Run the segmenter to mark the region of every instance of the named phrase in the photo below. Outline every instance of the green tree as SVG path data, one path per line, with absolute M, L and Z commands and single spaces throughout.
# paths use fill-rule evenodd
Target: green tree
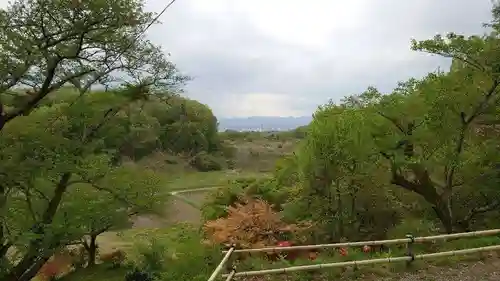
M 383 96 L 372 87 L 361 95 L 348 98 L 343 106 L 350 108 L 361 108 L 370 111 L 372 123 L 370 127 L 380 153 L 387 161 L 391 175 L 390 183 L 420 195 L 433 209 L 447 232 L 451 232 L 456 228 L 460 230 L 468 230 L 472 218 L 478 214 L 495 210 L 498 206 L 498 193 L 488 192 L 490 200 L 471 200 L 471 187 L 480 171 L 492 169 L 492 153 L 488 158 L 484 153 L 498 144 L 490 138 L 481 136 L 476 132 L 480 123 L 491 118 L 495 119 L 498 98 L 497 49 L 498 39 L 494 33 L 483 37 L 473 36 L 468 38 L 450 33 L 446 39 L 438 35 L 433 39 L 420 42 L 413 41 L 415 50 L 421 50 L 453 58 L 452 71 L 431 74 L 419 81 L 413 79 L 403 83 L 389 95 Z M 479 204 L 466 208 L 461 203 L 475 201 Z M 486 192 L 485 188 L 476 188 L 476 192 Z M 471 171 L 479 172 L 472 177 Z M 465 199 L 464 194 L 468 194 L 469 198 Z M 489 165 L 485 160 L 490 158 Z M 496 181 L 494 177 L 488 180 Z
M 81 241 L 88 253 L 88 266 L 94 265 L 98 248 L 97 237 L 105 231 L 123 229 L 130 226 L 132 216 L 151 213 L 163 214 L 164 205 L 167 201 L 167 194 L 162 187 L 165 183 L 162 178 L 152 172 L 140 168 L 132 164 L 111 169 L 105 167 L 100 171 L 106 171 L 105 175 L 97 180 L 82 179 L 72 181 L 73 186 L 66 195 L 68 199 L 62 205 L 55 225 L 65 225 L 64 235 L 68 236 L 65 240 Z M 111 189 L 107 186 L 119 186 L 119 188 Z M 69 223 L 65 221 L 69 217 Z
M 96 103 L 59 104 L 49 107 L 41 107 L 35 110 L 28 116 L 17 118 L 6 126 L 1 140 L 3 160 L 1 170 L 5 172 L 2 182 L 7 189 L 6 195 L 3 239 L 4 257 L 8 248 L 15 247 L 20 256 L 18 260 L 8 272 L 5 280 L 29 280 L 56 250 L 81 239 L 86 235 L 90 236 L 90 245 L 95 237 L 109 228 L 122 226 L 131 214 L 154 211 L 162 202 L 162 186 L 158 177 L 146 172 L 139 173 L 130 168 L 114 166 L 112 159 L 115 153 L 110 153 L 102 136 L 103 132 L 107 132 L 112 136 L 119 137 L 120 128 L 114 123 L 115 117 L 126 110 L 126 105 L 134 102 L 122 97 L 136 97 L 129 92 L 142 91 L 142 87 L 128 88 L 115 92 L 118 98 L 114 103 L 108 100 L 107 105 Z M 95 254 L 95 247 L 88 249 L 92 259 Z M 19 221 L 19 214 L 32 219 Z M 52 127 L 41 126 L 47 122 L 51 123 Z
M 4 68 L 0 69 L 0 123 L 2 152 L 0 198 L 1 223 L 0 228 L 0 258 L 5 260 L 8 249 L 14 248 L 20 256 L 8 271 L 5 280 L 29 280 L 54 251 L 75 239 L 69 232 L 71 223 L 63 209 L 73 203 L 70 193 L 77 182 L 84 180 L 95 188 L 113 168 L 115 153 L 109 151 L 110 146 L 115 150 L 122 150 L 126 143 L 117 144 L 116 140 L 124 136 L 128 142 L 138 142 L 136 128 L 130 121 L 116 127 L 121 116 L 134 116 L 130 107 L 150 96 L 178 91 L 186 79 L 164 55 L 160 49 L 144 38 L 143 31 L 154 22 L 154 14 L 143 11 L 143 1 L 91 1 L 20 0 L 11 2 L 7 9 L 0 11 L 0 40 L 0 61 Z M 85 95 L 94 84 L 115 87 L 112 95 L 97 95 L 86 101 L 80 103 L 81 98 L 69 104 L 65 102 L 42 107 L 42 99 L 71 83 L 79 96 Z M 114 199 L 123 201 L 119 195 L 124 186 L 105 186 L 100 192 L 113 194 Z M 33 219 L 21 221 L 13 218 L 26 214 Z M 125 199 L 134 206 L 138 199 L 133 196 Z M 29 88 L 24 95 L 18 95 L 24 88 Z M 140 128 L 149 132 L 151 128 Z
M 149 105 L 147 110 L 159 121 L 161 128 L 160 139 L 163 149 L 176 153 L 185 153 L 190 155 L 194 155 L 199 152 L 204 151 L 210 153 L 220 150 L 220 141 L 218 136 L 217 121 L 209 107 L 196 101 L 180 97 L 172 97 L 164 103 L 153 103 Z
M 343 237 L 355 239 L 374 237 L 383 238 L 390 227 L 397 223 L 399 218 L 396 212 L 395 205 L 383 183 L 384 178 L 379 176 L 380 172 L 378 154 L 370 133 L 369 111 L 353 108 L 345 108 L 332 104 L 328 104 L 319 108 L 314 115 L 313 121 L 309 126 L 308 134 L 297 154 L 298 175 L 300 183 L 298 193 L 293 195 L 285 211 L 302 219 L 310 219 L 317 222 L 319 240 L 327 241 L 338 240 Z
M 346 98 L 340 106 L 329 104 L 319 109 L 315 114 L 299 158 L 302 184 L 307 192 L 317 192 L 312 197 L 320 201 L 312 209 L 324 207 L 329 209 L 329 217 L 336 217 L 335 223 L 343 221 L 338 216 L 339 201 L 330 200 L 326 205 L 322 198 L 341 198 L 331 195 L 332 187 L 337 187 L 336 194 L 342 193 L 341 187 L 347 187 L 346 192 L 353 192 L 348 183 L 339 184 L 339 179 L 343 181 L 353 179 L 371 182 L 375 171 L 380 176 L 375 180 L 385 193 L 389 184 L 419 195 L 431 207 L 446 232 L 469 230 L 478 218 L 490 212 L 498 212 L 500 193 L 494 188 L 498 181 L 498 137 L 493 126 L 498 119 L 500 57 L 498 32 L 494 31 L 486 35 L 465 37 L 453 33 L 418 42 L 414 40 L 412 49 L 451 58 L 453 62 L 450 71 L 432 73 L 420 80 L 412 79 L 400 83 L 392 93 L 384 95 L 371 86 L 364 93 Z M 496 28 L 499 17 L 495 16 L 492 26 Z M 361 169 L 357 171 L 351 169 L 360 165 Z M 379 165 L 376 170 L 370 164 Z M 496 6 L 493 13 L 498 13 Z
M 0 71 L 0 130 L 8 122 L 21 115 L 26 115 L 34 108 L 50 93 L 68 84 L 74 85 L 81 93 L 85 93 L 89 88 L 97 83 L 104 85 L 113 85 L 127 76 L 144 82 L 147 76 L 151 85 L 174 88 L 187 79 L 178 73 L 174 65 L 167 60 L 160 49 L 144 38 L 143 32 L 149 25 L 154 23 L 155 14 L 143 11 L 143 1 L 138 0 L 132 1 L 119 0 L 105 1 L 37 0 L 17 0 L 11 2 L 7 9 L 0 10 L 0 40 L 2 44 L 0 50 L 0 63 L 3 67 Z M 17 107 L 7 110 L 2 106 L 7 95 L 12 95 L 11 89 L 23 88 L 27 88 L 26 93 L 16 103 Z
M 493 110 L 498 99 L 498 86 L 500 82 L 498 74 L 500 64 L 498 48 L 499 39 L 495 33 L 482 37 L 472 36 L 468 38 L 451 33 L 445 38 L 437 36 L 433 39 L 419 42 L 413 41 L 413 49 L 453 58 L 462 64 L 455 64 L 452 72 L 430 75 L 420 83 L 405 88 L 397 105 L 397 100 L 391 100 L 388 104 L 400 112 L 408 112 L 404 119 L 392 113 L 383 114 L 396 131 L 400 138 L 393 148 L 399 146 L 404 149 L 398 161 L 394 153 L 385 153 L 384 157 L 391 161 L 392 183 L 422 196 L 433 208 L 446 231 L 452 232 L 456 223 L 462 219 L 454 216 L 453 198 L 455 193 L 460 193 L 460 186 L 468 185 L 460 174 L 470 168 L 469 164 L 475 156 L 470 153 L 479 143 L 478 135 L 474 131 L 475 122 Z M 468 224 L 468 221 L 461 221 L 460 225 Z M 497 204 L 492 204 L 490 208 L 494 209 Z

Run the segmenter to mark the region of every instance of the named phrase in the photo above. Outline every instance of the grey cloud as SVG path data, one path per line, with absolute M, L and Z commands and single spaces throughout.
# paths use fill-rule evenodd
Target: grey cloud
M 180 69 L 195 78 L 187 87 L 187 95 L 208 104 L 218 116 L 227 116 L 230 105 L 229 100 L 253 93 L 274 93 L 289 96 L 289 103 L 276 106 L 286 106 L 307 115 L 311 114 L 318 105 L 324 103 L 329 99 L 340 100 L 343 96 L 363 91 L 367 86 L 372 85 L 389 92 L 398 81 L 421 76 L 440 67 L 447 68 L 449 60 L 410 51 L 410 38 L 427 39 L 438 33 L 453 31 L 466 34 L 483 33 L 482 24 L 490 19 L 490 0 L 424 0 L 412 1 L 390 0 L 350 0 L 357 3 L 366 3 L 354 17 L 361 23 L 348 28 L 335 30 L 327 37 L 326 45 L 318 48 L 287 43 L 262 32 L 252 23 L 252 16 L 230 8 L 236 2 L 226 1 L 228 5 L 220 8 L 220 12 L 200 13 L 197 7 L 207 0 L 178 0 L 162 18 L 163 25 L 152 27 L 148 33 L 149 38 L 172 54 L 172 59 Z M 162 0 L 146 0 L 148 10 L 159 11 L 166 3 Z M 331 23 L 347 17 L 338 17 L 343 11 L 331 11 Z M 211 0 L 212 5 L 219 5 L 225 0 Z M 299 21 L 315 15 L 298 15 Z M 310 0 L 311 5 L 319 5 L 320 0 Z
M 189 10 L 196 2 L 185 0 L 166 15 L 165 35 L 161 37 L 162 29 L 158 28 L 151 32 L 152 38 L 173 52 L 175 60 L 181 68 L 197 78 L 187 87 L 189 95 L 211 105 L 217 114 L 224 115 L 224 99 L 230 95 L 242 95 L 255 92 L 287 94 L 291 101 L 307 96 L 307 100 L 291 105 L 308 115 L 319 105 L 331 98 L 337 100 L 346 95 L 361 91 L 371 84 L 387 92 L 399 81 L 415 76 L 421 76 L 440 67 L 448 67 L 448 60 L 411 52 L 409 46 L 410 38 L 427 39 L 438 33 L 453 31 L 469 34 L 483 32 L 481 24 L 489 20 L 491 4 L 487 1 L 462 0 L 458 1 L 447 0 L 435 1 L 430 0 L 410 1 L 385 0 L 372 2 L 366 19 L 369 24 L 352 32 L 335 32 L 328 41 L 328 48 L 317 51 L 276 41 L 262 34 L 240 15 L 220 14 L 223 19 L 200 17 Z

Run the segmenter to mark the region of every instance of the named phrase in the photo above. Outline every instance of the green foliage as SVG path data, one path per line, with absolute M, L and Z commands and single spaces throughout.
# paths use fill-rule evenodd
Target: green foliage
M 391 93 L 383 95 L 371 86 L 364 93 L 346 98 L 341 105 L 328 104 L 319 108 L 315 114 L 306 138 L 297 155 L 299 178 L 299 196 L 294 198 L 290 212 L 294 214 L 308 214 L 301 218 L 313 216 L 316 220 L 326 222 L 327 232 L 339 237 L 357 232 L 363 233 L 368 225 L 371 234 L 382 235 L 397 224 L 402 214 L 410 215 L 403 207 L 409 195 L 396 191 L 393 186 L 418 194 L 423 199 L 421 209 L 432 209 L 445 231 L 466 230 L 486 224 L 483 211 L 494 214 L 498 205 L 498 190 L 489 188 L 499 180 L 496 165 L 500 159 L 495 151 L 499 144 L 486 120 L 497 120 L 498 65 L 498 36 L 494 33 L 483 36 L 466 37 L 450 33 L 444 38 L 440 36 L 420 42 L 413 41 L 413 49 L 453 58 L 454 63 L 450 72 L 432 73 L 420 80 L 414 79 L 399 83 L 398 87 Z M 288 169 L 280 168 L 285 175 L 294 175 L 293 162 L 289 160 Z M 388 224 L 376 229 L 368 221 L 381 219 Z M 314 210 L 311 214 L 304 210 Z
M 219 134 L 222 139 L 235 141 L 236 140 L 245 140 L 250 142 L 255 139 L 260 137 L 261 133 L 260 132 L 244 131 L 242 132 L 228 129 L 223 132 L 219 133 Z
M 395 227 L 390 230 L 388 235 L 391 239 L 395 239 L 404 237 L 407 235 L 412 235 L 415 237 L 430 236 L 436 233 L 438 230 L 436 226 L 433 222 L 424 219 L 418 218 L 406 218 L 399 224 Z
M 19 116 L 27 114 L 39 105 L 43 98 L 64 86 L 73 85 L 80 94 L 85 94 L 96 82 L 106 86 L 115 85 L 117 81 L 123 81 L 124 74 L 129 78 L 127 84 L 141 84 L 148 87 L 151 91 L 160 90 L 176 91 L 188 78 L 180 74 L 159 48 L 138 35 L 142 33 L 146 26 L 152 24 L 155 14 L 143 11 L 143 1 L 126 1 L 120 0 L 87 2 L 66 0 L 62 1 L 45 1 L 17 0 L 9 3 L 8 7 L 0 11 L 0 25 L 4 27 L 0 33 L 0 38 L 6 47 L 0 52 L 0 61 L 2 66 L 8 66 L 0 69 L 0 92 L 2 99 L 9 94 L 22 92 L 14 89 L 21 85 L 31 87 L 26 92 L 10 99 L 11 110 L 1 112 L 4 117 L 1 126 Z
M 264 139 L 272 141 L 283 141 L 290 140 L 303 139 L 306 135 L 308 130 L 308 126 L 302 126 L 295 129 L 287 131 L 269 132 L 247 131 L 243 131 L 227 130 L 223 132 L 219 133 L 220 138 L 225 140 L 238 141 L 243 141 L 251 142 L 257 140 L 262 140 Z
M 101 132 L 91 136 L 94 126 L 99 126 L 103 129 L 108 128 L 99 118 L 101 108 L 107 108 L 100 103 L 92 103 L 91 107 L 78 103 L 73 107 L 63 104 L 47 107 L 41 107 L 28 116 L 17 118 L 5 126 L 1 136 L 2 156 L 6 161 L 2 162 L 2 170 L 6 172 L 3 183 L 10 192 L 7 198 L 5 223 L 10 229 L 9 236 L 4 236 L 15 244 L 18 249 L 31 249 L 34 245 L 33 239 L 39 236 L 43 237 L 43 247 L 50 248 L 79 240 L 83 235 L 94 233 L 98 234 L 110 228 L 125 226 L 131 213 L 141 213 L 154 211 L 159 208 L 159 202 L 164 203 L 165 194 L 161 191 L 162 179 L 152 173 L 133 166 L 113 167 L 112 161 L 113 155 L 106 150 L 106 137 L 119 137 L 120 128 L 109 122 L 108 136 L 95 140 Z M 57 209 L 51 209 L 48 201 L 64 195 L 63 200 L 57 203 Z M 42 222 L 47 225 L 41 230 L 32 226 Z M 53 127 L 42 126 L 48 121 L 53 123 Z M 113 103 L 108 98 L 106 105 L 113 108 Z M 18 215 L 22 215 L 27 219 L 19 220 Z M 69 175 L 68 180 L 64 179 L 65 175 Z
M 375 117 L 368 111 L 344 108 L 333 105 L 327 105 L 318 109 L 311 124 L 306 139 L 297 152 L 296 159 L 290 158 L 287 169 L 281 167 L 282 178 L 291 182 L 282 181 L 282 184 L 294 184 L 293 175 L 298 178 L 298 188 L 286 206 L 285 211 L 288 217 L 296 217 L 300 219 L 309 219 L 318 222 L 319 232 L 324 240 L 337 240 L 343 237 L 358 239 L 373 236 L 385 237 L 386 230 L 396 224 L 399 219 L 397 207 L 392 203 L 393 199 L 389 192 L 380 182 L 384 177 L 378 175 L 378 166 L 375 147 L 370 132 L 370 123 Z
M 174 96 L 170 98 L 164 104 L 156 103 L 146 105 L 146 109 L 157 119 L 161 125 L 160 142 L 164 149 L 176 153 L 186 153 L 192 155 L 202 151 L 213 152 L 218 150 L 220 145 L 217 132 L 217 120 L 210 109 L 205 105 L 193 100 Z
M 243 198 L 256 198 L 264 200 L 274 205 L 277 210 L 281 210 L 281 206 L 285 201 L 288 196 L 287 191 L 276 185 L 275 179 L 247 178 L 242 178 L 231 181 L 227 187 L 221 188 L 216 190 L 211 193 L 202 208 L 204 220 L 214 220 L 218 218 L 225 217 L 227 214 L 227 206 L 235 206 L 236 203 L 243 203 Z
M 199 171 L 203 172 L 214 171 L 222 170 L 224 166 L 224 160 L 222 157 L 218 157 L 214 155 L 210 154 L 206 152 L 198 152 L 193 158 L 190 163 L 191 165 Z
M 138 246 L 138 258 L 136 266 L 142 270 L 151 273 L 162 280 L 206 280 L 222 258 L 220 249 L 216 247 L 206 245 L 200 242 L 203 238 L 200 232 L 192 227 L 187 225 L 179 225 L 170 229 L 167 236 L 156 240 L 151 240 L 149 243 Z
M 5 42 L 0 50 L 0 237 L 0 279 L 28 281 L 36 271 L 37 264 L 65 246 L 97 236 L 106 230 L 127 228 L 133 215 L 161 213 L 167 201 L 164 177 L 133 162 L 160 150 L 178 159 L 189 158 L 192 166 L 203 172 L 221 170 L 228 165 L 224 158 L 238 158 L 235 143 L 246 142 L 246 156 L 251 160 L 283 156 L 279 149 L 300 139 L 294 154 L 282 158 L 275 165 L 272 179 L 243 178 L 232 181 L 228 187 L 214 192 L 202 209 L 205 221 L 227 216 L 227 208 L 249 198 L 267 200 L 288 222 L 315 221 L 311 242 L 371 239 L 431 234 L 440 231 L 450 232 L 499 227 L 500 142 L 498 136 L 500 89 L 499 6 L 493 8 L 492 32 L 481 36 L 465 36 L 452 33 L 421 41 L 412 40 L 412 49 L 453 59 L 450 70 L 431 73 L 424 77 L 401 82 L 391 93 L 382 93 L 372 86 L 360 94 L 347 97 L 338 105 L 331 102 L 318 108 L 310 125 L 287 132 L 217 132 L 217 119 L 206 105 L 177 95 L 186 79 L 157 47 L 138 35 L 154 19 L 154 14 L 143 11 L 144 1 L 54 1 L 16 0 L 0 11 L 0 41 Z M 140 246 L 135 266 L 142 271 L 151 273 L 159 280 L 205 280 L 221 258 L 219 249 L 202 244 L 203 234 L 191 227 L 173 227 L 169 235 Z M 459 247 L 498 244 L 497 238 L 455 242 L 450 245 Z M 104 91 L 88 91 L 96 83 L 106 86 Z M 362 256 L 358 250 L 350 258 Z
M 286 156 L 278 160 L 276 164 L 274 175 L 278 185 L 281 186 L 291 187 L 300 182 L 298 166 L 298 159 L 296 155 L 289 155 L 291 156 Z
M 55 250 L 82 239 L 84 235 L 96 236 L 107 229 L 125 227 L 131 215 L 156 211 L 164 197 L 161 190 L 161 179 L 156 175 L 135 167 L 120 165 L 122 156 L 139 158 L 151 152 L 157 145 L 162 127 L 160 123 L 150 112 L 143 110 L 144 103 L 161 103 L 178 91 L 188 77 L 181 75 L 160 49 L 140 35 L 154 20 L 155 14 L 143 11 L 144 1 L 44 1 L 16 0 L 0 11 L 0 39 L 5 43 L 0 50 L 0 135 L 1 159 L 0 212 L 2 216 L 0 227 L 0 260 L 15 248 L 14 263 L 0 279 L 28 281 L 42 264 Z M 96 84 L 104 85 L 107 91 L 89 93 L 89 89 Z
M 143 271 L 149 273 L 156 279 L 160 277 L 165 270 L 167 265 L 171 261 L 166 257 L 168 248 L 166 244 L 163 244 L 156 239 L 152 239 L 148 245 L 139 245 L 138 248 L 139 261 L 137 266 Z

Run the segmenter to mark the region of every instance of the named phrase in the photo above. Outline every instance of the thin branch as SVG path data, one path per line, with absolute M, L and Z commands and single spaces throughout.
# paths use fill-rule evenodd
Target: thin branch
M 474 208 L 471 210 L 469 212 L 467 216 L 465 216 L 464 221 L 468 222 L 470 221 L 476 216 L 480 214 L 492 211 L 500 207 L 500 201 L 493 201 L 493 202 L 487 205 L 482 207 Z
M 72 181 L 72 184 L 79 183 L 89 184 L 90 185 L 97 190 L 106 192 L 110 194 L 116 199 L 121 202 L 127 205 L 139 208 L 140 209 L 144 209 L 145 207 L 134 203 L 130 201 L 126 198 L 122 196 L 121 196 L 112 190 L 108 188 L 103 187 L 94 182 L 90 181 L 91 180 L 79 179 L 81 180 L 76 180 Z
M 35 211 L 34 211 L 31 199 L 31 195 L 29 189 L 30 188 L 26 188 L 25 192 L 25 200 L 27 204 L 28 209 L 33 220 L 33 222 L 36 222 L 38 220 L 36 216 Z
M 377 111 L 378 114 L 383 117 L 390 121 L 393 124 L 403 133 L 404 133 L 405 135 L 406 131 L 402 126 L 396 119 L 384 114 L 383 112 L 379 111 Z
M 498 86 L 500 85 L 500 81 L 494 80 L 492 85 L 488 91 L 486 92 L 484 97 L 480 104 L 475 108 L 473 112 L 465 121 L 467 123 L 471 123 L 477 117 L 481 114 L 484 109 L 484 108 L 489 102 L 492 97 L 496 94 Z
M 460 61 L 470 65 L 480 71 L 484 72 L 485 70 L 484 66 L 483 66 L 478 62 L 469 56 L 465 55 L 466 54 L 461 54 L 462 56 L 457 55 L 459 54 L 453 54 L 441 52 L 434 52 L 423 50 L 419 50 L 425 53 L 431 54 L 438 55 L 448 58 L 456 59 Z

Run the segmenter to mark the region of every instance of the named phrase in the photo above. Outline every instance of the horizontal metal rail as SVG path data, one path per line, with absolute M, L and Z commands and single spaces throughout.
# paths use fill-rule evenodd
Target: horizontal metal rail
M 431 236 L 410 238 L 406 238 L 386 240 L 363 241 L 327 244 L 307 245 L 296 246 L 278 247 L 269 247 L 249 249 L 240 249 L 234 250 L 234 253 L 270 252 L 280 252 L 296 250 L 309 250 L 327 248 L 352 247 L 370 245 L 388 245 L 408 243 L 419 243 L 438 240 L 443 240 L 463 238 L 486 236 L 500 234 L 500 229 L 494 229 L 490 230 L 487 230 L 471 232 L 448 234 Z M 225 254 L 227 251 L 223 251 Z
M 270 269 L 254 271 L 237 272 L 237 273 L 232 272 L 229 274 L 223 274 L 222 277 L 254 276 L 259 276 L 267 274 L 280 274 L 301 271 L 307 271 L 328 268 L 334 268 L 352 266 L 356 266 L 372 264 L 389 263 L 406 261 L 431 259 L 433 258 L 451 256 L 469 254 L 474 253 L 500 250 L 500 244 L 495 246 L 492 246 L 459 250 L 417 255 L 413 257 L 410 256 L 394 257 L 378 259 L 372 259 L 356 261 L 343 262 L 329 263 L 313 265 L 294 266 L 285 268 Z

